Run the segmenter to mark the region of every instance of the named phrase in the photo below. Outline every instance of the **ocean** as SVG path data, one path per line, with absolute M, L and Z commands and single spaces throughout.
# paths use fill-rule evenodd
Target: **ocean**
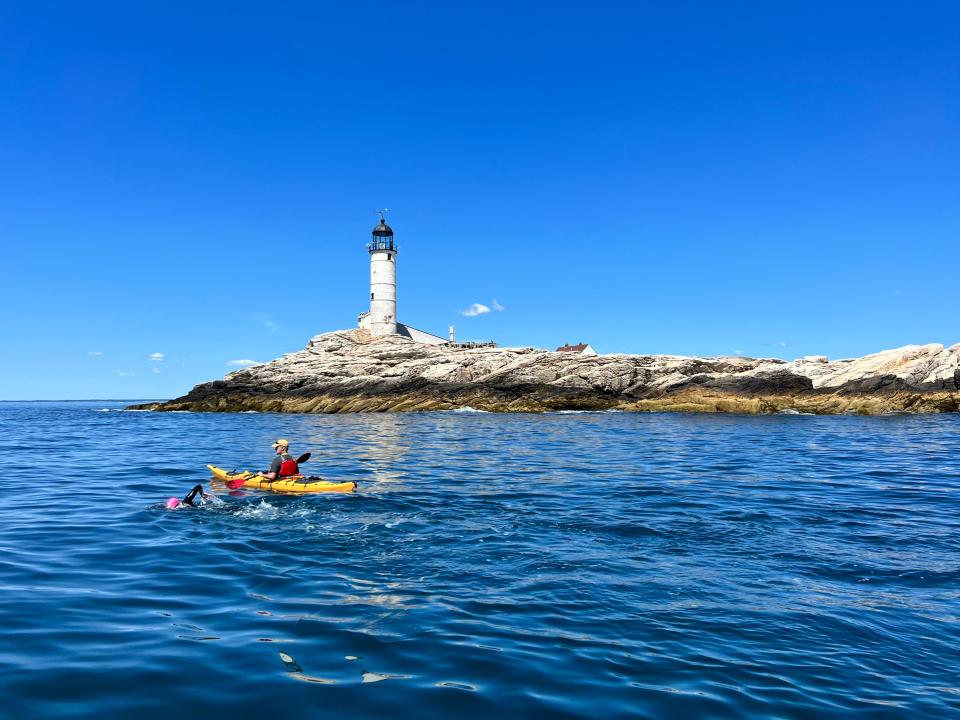
M 493 414 L 466 411 L 342 416 L 125 412 L 119 402 L 0 403 L 0 455 L 4 501 L 0 513 L 0 718 L 391 718 L 942 718 L 960 711 L 960 416 L 748 416 L 613 413 Z M 168 511 L 163 502 L 210 478 L 204 464 L 263 470 L 278 436 L 290 439 L 292 453 L 312 452 L 305 470 L 326 478 L 357 480 L 356 493 L 299 497 L 223 489 L 203 508 Z

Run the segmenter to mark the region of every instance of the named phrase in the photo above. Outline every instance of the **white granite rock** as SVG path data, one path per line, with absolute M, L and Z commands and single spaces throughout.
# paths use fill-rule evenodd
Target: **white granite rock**
M 960 344 L 947 348 L 939 344 L 911 345 L 850 360 L 829 361 L 825 356 L 810 356 L 792 361 L 738 357 L 697 357 L 619 354 L 587 356 L 526 348 L 452 348 L 442 345 L 424 345 L 400 336 L 371 337 L 365 330 L 346 330 L 312 337 L 306 348 L 273 361 L 231 372 L 221 381 L 199 385 L 186 396 L 165 404 L 162 408 L 229 409 L 266 406 L 272 401 L 282 401 L 280 409 L 340 411 L 345 407 L 352 409 L 386 409 L 455 406 L 465 397 L 482 397 L 496 409 L 530 409 L 586 405 L 610 406 L 687 394 L 727 394 L 738 397 L 797 397 L 835 393 L 866 396 L 882 392 L 957 393 L 960 388 Z

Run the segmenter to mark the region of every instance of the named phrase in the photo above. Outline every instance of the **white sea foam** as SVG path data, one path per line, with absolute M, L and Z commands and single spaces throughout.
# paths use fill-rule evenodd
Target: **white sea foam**
M 456 408 L 451 410 L 443 411 L 441 412 L 464 413 L 491 413 L 489 411 L 478 409 L 473 408 L 469 406 L 463 406 L 465 407 Z
M 275 520 L 279 519 L 288 520 L 296 518 L 301 519 L 309 518 L 315 515 L 317 511 L 312 507 L 283 505 L 277 506 L 271 504 L 266 497 L 259 501 L 245 505 L 236 515 L 257 520 Z
M 606 409 L 602 410 L 562 410 L 554 411 L 544 414 L 599 414 L 622 413 L 626 411 L 619 409 Z
M 276 519 L 279 514 L 279 509 L 271 504 L 265 499 L 256 504 L 252 504 L 245 507 L 237 514 L 242 517 L 249 517 L 262 520 L 271 519 Z

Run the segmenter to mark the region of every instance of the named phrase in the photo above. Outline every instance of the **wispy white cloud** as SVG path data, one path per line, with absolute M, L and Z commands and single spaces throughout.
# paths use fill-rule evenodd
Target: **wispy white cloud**
M 503 306 L 494 298 L 492 301 L 492 308 L 497 311 L 500 312 L 504 311 L 506 308 Z
M 239 367 L 247 367 L 262 364 L 262 362 L 249 359 L 236 359 L 234 360 L 230 360 L 226 363 L 228 366 Z
M 738 350 L 734 350 L 734 354 L 737 355 L 744 355 L 744 351 L 742 350 L 736 349 Z
M 163 362 L 165 358 L 164 353 L 158 352 L 154 352 L 148 356 L 148 360 L 152 362 Z
M 161 374 L 161 372 L 162 372 L 160 368 L 154 365 L 151 369 L 153 374 Z
M 466 309 L 459 312 L 461 315 L 467 317 L 473 317 L 492 312 L 488 306 L 478 303 L 474 303 Z
M 789 344 L 785 341 L 782 341 L 778 344 L 782 347 L 787 347 L 788 345 Z
M 104 355 L 103 351 L 87 351 L 87 355 L 91 357 L 98 357 Z
M 252 317 L 257 322 L 272 332 L 275 332 L 281 329 L 281 326 L 276 323 L 267 313 L 255 313 Z
M 118 369 L 116 372 L 119 377 L 131 377 L 135 376 L 135 372 L 130 372 Z

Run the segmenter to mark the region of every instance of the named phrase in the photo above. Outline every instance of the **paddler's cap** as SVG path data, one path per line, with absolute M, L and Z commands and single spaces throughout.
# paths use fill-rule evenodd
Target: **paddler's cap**
M 283 447 L 289 447 L 289 441 L 281 438 L 272 444 L 272 448 Z

